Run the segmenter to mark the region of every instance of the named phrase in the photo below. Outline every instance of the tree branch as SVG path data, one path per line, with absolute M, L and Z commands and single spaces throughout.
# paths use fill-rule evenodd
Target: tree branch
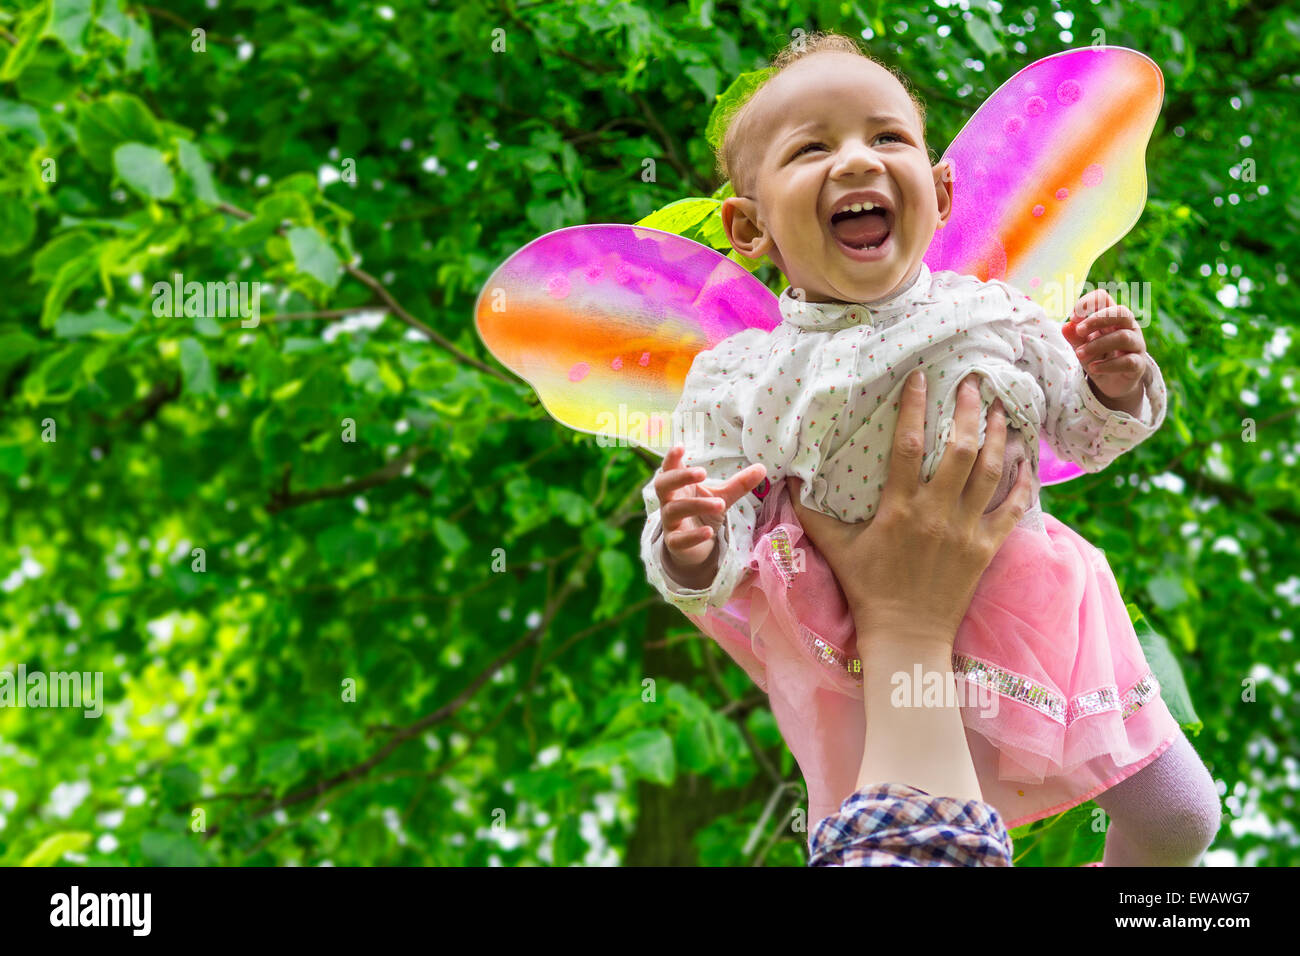
M 395 730 L 389 740 L 364 761 L 331 777 L 288 794 L 254 813 L 254 819 L 262 818 L 276 811 L 305 801 L 341 786 L 357 781 L 386 760 L 401 744 L 453 715 L 462 707 L 507 664 L 529 647 L 538 643 L 556 615 L 577 589 L 578 584 L 590 570 L 598 555 L 598 551 L 590 549 L 566 578 L 560 590 L 549 603 L 539 624 L 499 655 L 452 700 L 410 724 Z M 628 607 L 613 617 L 579 633 L 582 638 L 640 611 L 652 601 Z M 614 514 L 607 522 L 616 529 L 639 512 L 638 508 L 630 507 Z M 552 660 L 578 640 L 571 636 L 548 660 Z M 639 489 L 634 489 L 622 503 L 631 502 L 634 497 L 639 497 Z M 209 837 L 216 829 L 210 828 Z
M 338 309 L 303 312 L 295 312 L 283 313 L 261 317 L 261 321 L 270 322 L 282 322 L 344 319 L 353 315 L 378 312 L 387 314 L 389 311 L 386 306 L 374 305 Z M 224 329 L 231 330 L 243 327 L 241 318 L 225 324 Z
M 366 760 L 325 780 L 291 793 L 255 813 L 255 819 L 315 797 L 343 784 L 364 776 L 384 761 L 403 743 L 430 727 L 448 718 L 462 707 L 508 663 L 530 646 L 538 641 L 560 609 L 576 589 L 576 582 L 582 578 L 594 563 L 598 552 L 591 550 L 578 564 L 547 608 L 541 621 L 523 637 L 496 658 L 453 699 L 429 714 L 395 732 L 390 739 Z
M 515 384 L 518 380 L 462 352 L 449 341 L 410 313 L 398 303 L 383 283 L 358 267 L 347 263 L 344 270 L 379 294 L 391 311 L 406 324 L 420 332 L 464 363 L 509 384 Z M 245 221 L 253 218 L 252 214 L 228 202 L 221 202 L 217 208 L 230 215 Z M 283 235 L 284 229 L 280 228 L 276 231 Z
M 286 471 L 284 488 L 273 490 L 267 508 L 268 514 L 275 514 L 288 509 L 324 499 L 351 496 L 400 477 L 406 466 L 415 462 L 431 449 L 414 445 L 407 448 L 404 453 L 373 472 L 360 478 L 340 484 L 295 493 L 288 490 L 288 473 Z

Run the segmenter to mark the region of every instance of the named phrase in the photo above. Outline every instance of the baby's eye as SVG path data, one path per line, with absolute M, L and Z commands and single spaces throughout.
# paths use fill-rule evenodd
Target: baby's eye
M 796 158 L 808 151 L 816 149 L 825 150 L 826 148 L 822 143 L 809 143 L 798 149 L 794 155 Z
M 900 142 L 904 141 L 901 134 L 889 132 L 891 133 L 886 133 L 878 134 L 877 139 L 881 139 L 888 138 Z

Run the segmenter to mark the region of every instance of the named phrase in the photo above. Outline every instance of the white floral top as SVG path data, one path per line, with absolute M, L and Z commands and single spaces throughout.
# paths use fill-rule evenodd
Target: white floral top
M 1060 458 L 1095 473 L 1157 431 L 1166 415 L 1166 392 L 1160 369 L 1149 356 L 1140 418 L 1105 407 L 1095 394 L 1059 323 L 1012 286 L 949 272 L 932 273 L 923 263 L 912 286 L 881 304 L 806 303 L 784 291 L 779 299 L 783 322 L 770 332 L 750 328 L 696 355 L 672 420 L 674 443 L 685 445 L 684 465 L 705 467 L 711 488 L 753 463 L 764 463 L 770 481 L 793 475 L 803 479 L 803 504 L 844 521 L 865 521 L 874 515 L 885 480 L 905 375 L 919 365 L 928 379 L 923 478 L 932 477 L 951 434 L 956 388 L 968 372 L 982 372 L 981 446 L 988 406 L 1000 396 L 1011 428 L 1020 428 L 1033 474 L 1037 475 L 1040 433 Z M 751 493 L 727 510 L 718 572 L 710 588 L 688 590 L 666 576 L 658 551 L 662 528 L 652 479 L 642 490 L 648 516 L 640 545 L 649 580 L 665 599 L 690 614 L 725 605 L 747 567 L 760 500 Z

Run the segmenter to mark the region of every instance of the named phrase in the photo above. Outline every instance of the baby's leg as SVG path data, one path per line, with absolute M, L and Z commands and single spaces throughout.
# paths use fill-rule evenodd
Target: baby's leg
M 1214 780 L 1181 730 L 1168 749 L 1149 765 L 1098 796 L 1095 801 L 1110 817 L 1103 860 L 1103 866 L 1194 866 L 1211 843 L 1220 826 L 1222 811 Z

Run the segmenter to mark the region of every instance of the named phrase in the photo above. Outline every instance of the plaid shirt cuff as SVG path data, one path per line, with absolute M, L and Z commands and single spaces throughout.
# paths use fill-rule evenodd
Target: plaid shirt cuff
M 818 822 L 810 842 L 810 866 L 1012 866 L 1012 844 L 1000 816 L 991 805 L 979 800 L 964 801 L 948 797 L 935 797 L 908 785 L 889 783 L 854 793 L 842 803 L 839 811 Z

